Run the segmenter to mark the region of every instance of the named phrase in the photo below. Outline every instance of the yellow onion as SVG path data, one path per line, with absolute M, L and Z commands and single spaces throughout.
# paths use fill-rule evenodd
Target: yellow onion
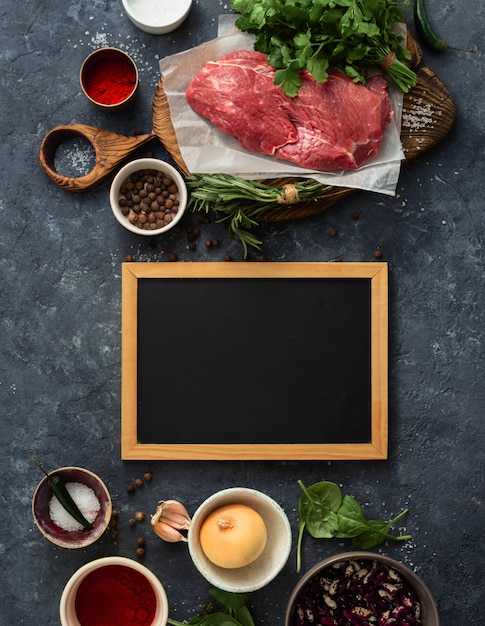
M 160 538 L 168 542 L 176 542 L 183 541 L 187 542 L 187 538 L 179 531 L 188 529 L 191 523 L 191 519 L 184 505 L 174 500 L 160 501 L 155 513 L 151 518 L 151 524 L 154 531 Z

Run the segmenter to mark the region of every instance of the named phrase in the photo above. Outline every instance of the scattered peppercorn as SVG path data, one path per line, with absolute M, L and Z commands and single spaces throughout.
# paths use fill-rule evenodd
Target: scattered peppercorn
M 136 523 L 136 519 L 132 518 L 131 517 L 128 521 L 128 525 L 130 526 L 134 526 Z
M 378 259 L 382 258 L 382 252 L 379 250 L 377 250 L 374 252 L 374 256 L 377 260 Z
M 212 247 L 212 241 L 210 240 L 206 240 L 205 243 L 206 248 L 208 248 Z
M 135 514 L 135 520 L 138 522 L 144 521 L 145 520 L 145 516 L 144 512 L 138 511 Z
M 126 491 L 129 493 L 133 493 L 135 490 L 135 486 L 131 483 L 129 483 L 126 487 Z
M 331 229 L 329 232 L 330 237 L 334 238 L 335 237 L 337 236 L 337 230 L 335 229 Z
M 146 472 L 144 475 L 144 480 L 148 482 L 150 482 L 152 479 L 152 474 L 150 472 Z
M 220 243 L 220 241 L 216 239 L 212 240 L 212 246 L 215 247 L 219 247 Z
M 228 254 L 227 253 L 224 257 L 224 261 L 229 262 L 233 261 L 232 260 L 232 256 Z
M 136 550 L 136 554 L 139 558 L 140 557 L 144 556 L 145 552 L 144 548 L 140 547 L 139 546 Z
M 116 509 L 112 509 L 112 513 L 111 514 L 113 518 L 117 518 L 119 515 L 119 511 Z
M 176 253 L 174 252 L 170 252 L 168 255 L 168 259 L 170 262 L 174 262 L 178 261 L 178 257 Z
M 115 540 L 118 538 L 118 531 L 116 529 L 112 529 L 111 532 L 111 537 L 114 541 Z
M 132 262 L 134 261 L 134 257 L 131 255 L 126 255 L 126 261 L 128 262 Z
M 267 257 L 264 255 L 262 254 L 258 256 L 258 261 L 261 262 L 265 262 L 267 261 Z
M 143 547 L 145 544 L 145 539 L 143 537 L 139 537 L 137 540 L 137 544 L 139 547 Z

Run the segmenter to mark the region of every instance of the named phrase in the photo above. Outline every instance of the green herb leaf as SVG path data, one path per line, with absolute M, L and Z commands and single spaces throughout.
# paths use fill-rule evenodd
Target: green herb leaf
M 341 500 L 341 495 L 340 488 L 334 483 L 323 481 L 306 488 L 301 481 L 297 481 L 303 492 L 300 498 L 299 509 L 299 514 L 300 518 L 305 520 L 306 529 L 314 538 L 330 538 L 334 536 L 338 528 L 338 523 L 337 512 L 340 506 Z
M 239 609 L 248 603 L 251 597 L 252 593 L 240 593 L 228 592 L 214 587 L 209 590 L 210 595 L 218 602 L 226 608 L 233 610 L 237 610 Z
M 365 530 L 359 535 L 353 538 L 353 545 L 359 549 L 368 549 L 379 545 L 386 540 L 405 541 L 411 539 L 411 535 L 399 535 L 397 536 L 390 533 L 390 530 L 400 518 L 407 514 L 408 509 L 404 509 L 397 517 L 387 522 L 376 520 L 371 520 L 367 521 L 367 529 Z
M 401 63 L 411 56 L 403 45 L 402 38 L 391 32 L 396 22 L 404 22 L 404 16 L 396 0 L 231 0 L 231 7 L 241 16 L 235 21 L 238 29 L 255 35 L 254 49 L 268 55 L 268 61 L 278 72 L 275 82 L 290 96 L 296 95 L 300 86 L 294 74 L 306 67 L 316 80 L 322 82 L 326 80 L 325 70 L 331 66 L 342 69 L 351 63 L 354 67 L 352 71 L 359 82 L 365 83 L 368 66 L 372 64 L 380 65 L 390 52 L 394 53 L 396 59 L 386 71 L 391 80 L 403 91 L 407 91 L 416 83 L 416 74 Z M 323 65 L 325 59 L 328 66 Z
M 323 481 L 306 488 L 300 479 L 298 483 L 302 491 L 299 503 L 299 527 L 297 547 L 297 572 L 301 570 L 301 551 L 302 541 L 305 531 L 317 538 L 350 538 L 357 549 L 368 549 L 376 546 L 386 540 L 404 541 L 411 539 L 411 535 L 394 535 L 389 532 L 392 527 L 408 510 L 403 511 L 391 521 L 367 520 L 359 503 L 352 496 L 346 495 L 342 498 L 340 488 L 334 483 Z
M 254 626 L 254 621 L 246 605 L 252 595 L 251 593 L 241 594 L 229 592 L 216 588 L 212 588 L 208 591 L 216 601 L 222 606 L 222 610 L 218 611 L 214 610 L 215 604 L 210 606 L 210 612 L 203 615 L 194 616 L 187 624 L 170 618 L 166 622 L 172 626 L 210 626 Z
M 338 521 L 338 530 L 335 535 L 337 538 L 352 538 L 357 536 L 368 530 L 368 525 L 361 508 L 357 501 L 351 496 L 345 495 L 341 505 L 337 513 Z

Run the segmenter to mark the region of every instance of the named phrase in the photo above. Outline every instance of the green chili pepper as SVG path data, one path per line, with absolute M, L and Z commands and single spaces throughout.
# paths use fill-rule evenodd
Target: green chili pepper
M 47 476 L 48 484 L 52 491 L 66 511 L 78 522 L 88 529 L 93 529 L 93 524 L 86 519 L 80 510 L 67 489 L 65 484 L 59 476 L 48 473 L 34 457 L 31 450 L 30 456 L 34 464 Z
M 435 32 L 430 24 L 425 5 L 425 0 L 414 0 L 414 19 L 417 32 L 421 38 L 432 51 L 439 52 L 443 52 L 448 49 L 451 49 L 471 53 L 476 53 L 476 50 L 467 50 L 450 46 L 445 39 L 441 37 Z

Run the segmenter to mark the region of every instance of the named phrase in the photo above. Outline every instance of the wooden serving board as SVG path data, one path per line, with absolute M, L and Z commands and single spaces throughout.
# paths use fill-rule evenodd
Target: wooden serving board
M 418 67 L 422 60 L 422 51 L 408 31 L 408 47 L 412 56 L 411 66 L 415 69 L 417 76 L 417 84 L 404 96 L 401 132 L 401 140 L 406 162 L 421 155 L 444 139 L 453 125 L 456 114 L 456 107 L 448 90 L 435 71 L 426 66 Z M 172 123 L 169 106 L 161 77 L 154 96 L 152 115 L 153 134 L 158 137 L 182 172 L 188 176 L 190 173 L 180 151 L 175 131 Z M 290 204 L 279 204 L 277 208 L 268 210 L 259 220 L 268 222 L 281 221 L 306 217 L 317 214 L 329 208 L 339 201 L 357 190 L 353 188 L 339 187 L 332 187 L 325 197 L 317 201 L 301 202 Z M 279 187 L 296 182 L 296 178 L 264 180 L 264 182 Z

